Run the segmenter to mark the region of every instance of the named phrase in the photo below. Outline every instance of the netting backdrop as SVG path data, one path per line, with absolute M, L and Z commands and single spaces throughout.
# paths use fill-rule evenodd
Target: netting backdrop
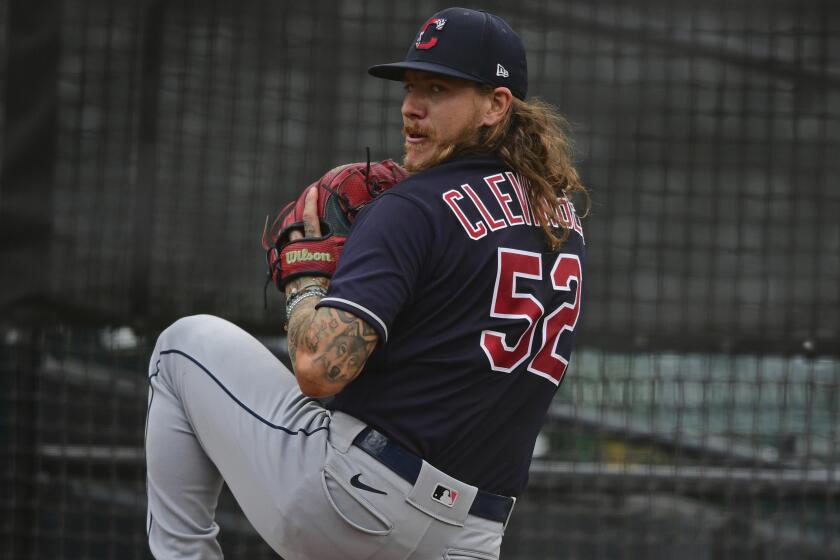
M 580 172 L 593 194 L 593 214 L 584 221 L 588 249 L 587 302 L 578 348 L 536 449 L 530 490 L 519 502 L 503 548 L 503 558 L 840 558 L 840 165 L 840 6 L 829 0 L 647 0 L 498 2 L 461 2 L 495 12 L 519 31 L 528 49 L 531 94 L 556 104 L 574 125 Z M 212 312 L 245 326 L 282 355 L 277 298 L 263 309 L 264 257 L 259 242 L 265 218 L 327 169 L 348 161 L 401 156 L 401 84 L 367 77 L 368 65 L 401 59 L 421 22 L 446 4 L 427 1 L 342 1 L 0 0 L 0 256 L 0 439 L 2 455 L 0 558 L 145 558 L 143 446 L 147 359 L 158 330 L 181 315 Z M 227 495 L 219 514 L 228 557 L 272 557 Z

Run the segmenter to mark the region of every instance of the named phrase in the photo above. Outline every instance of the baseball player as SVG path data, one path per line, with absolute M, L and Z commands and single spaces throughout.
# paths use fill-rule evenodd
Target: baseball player
M 147 449 L 150 548 L 157 558 L 221 558 L 213 512 L 224 481 L 257 531 L 284 559 L 498 559 L 504 530 L 527 480 L 532 451 L 548 407 L 566 371 L 582 307 L 585 257 L 583 231 L 570 196 L 586 193 L 572 165 L 563 121 L 549 105 L 528 99 L 526 56 L 522 41 L 502 19 L 485 12 L 452 7 L 433 15 L 414 35 L 404 61 L 370 67 L 372 76 L 403 82 L 404 169 L 392 162 L 351 164 L 328 172 L 285 209 L 265 237 L 272 280 L 285 292 L 291 373 L 262 345 L 239 328 L 217 317 L 195 316 L 179 320 L 161 334 L 151 359 Z M 335 396 L 325 408 L 316 397 Z

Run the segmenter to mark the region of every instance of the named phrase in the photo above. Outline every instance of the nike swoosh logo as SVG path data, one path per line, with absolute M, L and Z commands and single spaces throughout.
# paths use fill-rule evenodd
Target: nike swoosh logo
M 367 485 L 359 480 L 362 474 L 360 473 L 353 476 L 350 481 L 351 485 L 362 490 L 383 495 L 387 495 L 387 493 Z

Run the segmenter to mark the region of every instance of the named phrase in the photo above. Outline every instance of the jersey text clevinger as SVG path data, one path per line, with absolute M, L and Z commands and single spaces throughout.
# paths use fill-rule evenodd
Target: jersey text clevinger
M 527 186 L 526 180 L 510 172 L 488 175 L 483 178 L 501 211 L 495 209 L 495 217 L 471 185 L 465 183 L 458 189 L 451 189 L 442 194 L 443 200 L 452 211 L 469 237 L 474 240 L 482 239 L 489 231 L 496 231 L 507 227 L 521 225 L 538 226 L 523 185 Z M 562 196 L 558 200 L 561 225 L 575 231 L 583 238 L 582 225 L 572 202 Z M 481 219 L 473 222 L 468 218 L 461 204 L 469 204 L 468 199 L 481 215 Z M 553 226 L 559 227 L 555 220 L 550 220 Z

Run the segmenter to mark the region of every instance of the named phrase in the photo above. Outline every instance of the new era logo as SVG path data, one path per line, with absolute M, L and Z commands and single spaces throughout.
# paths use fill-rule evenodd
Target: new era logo
M 504 77 L 506 78 L 509 77 L 509 73 L 501 64 L 497 64 L 496 73 L 497 76 Z

